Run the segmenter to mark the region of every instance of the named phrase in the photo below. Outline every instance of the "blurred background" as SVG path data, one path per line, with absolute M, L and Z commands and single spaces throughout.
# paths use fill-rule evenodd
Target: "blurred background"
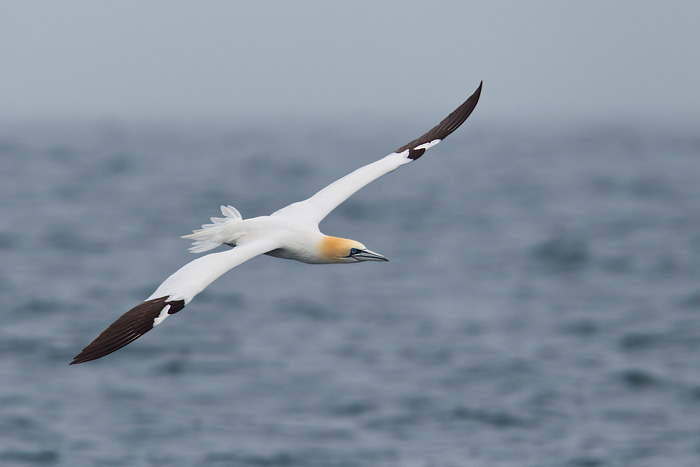
M 697 2 L 351 2 L 236 2 L 127 1 L 1 2 L 0 10 L 0 290 L 3 306 L 0 334 L 0 465 L 74 466 L 598 466 L 696 466 L 700 459 L 700 136 L 700 58 Z M 473 92 L 485 80 L 480 104 L 463 127 L 421 159 L 363 189 L 322 222 L 323 232 L 356 239 L 392 261 L 344 266 L 312 266 L 266 257 L 257 258 L 222 277 L 170 321 L 122 350 L 99 361 L 68 367 L 69 360 L 116 318 L 149 295 L 165 277 L 194 257 L 180 237 L 218 214 L 219 204 L 233 204 L 246 218 L 266 214 L 308 196 L 343 175 L 390 152 L 434 126 Z

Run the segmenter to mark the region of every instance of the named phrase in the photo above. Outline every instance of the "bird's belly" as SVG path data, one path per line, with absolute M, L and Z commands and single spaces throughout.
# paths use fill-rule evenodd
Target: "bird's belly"
M 287 250 L 282 248 L 278 248 L 265 253 L 267 255 L 279 258 L 288 259 L 295 259 L 289 254 L 291 253 Z
M 299 250 L 286 248 L 280 248 L 270 251 L 264 254 L 271 256 L 284 259 L 294 260 L 309 264 L 321 264 L 325 262 L 316 255 L 304 249 Z

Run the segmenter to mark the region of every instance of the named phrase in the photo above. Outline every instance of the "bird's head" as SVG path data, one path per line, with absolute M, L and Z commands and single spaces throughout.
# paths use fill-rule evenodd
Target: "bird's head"
M 389 261 L 383 256 L 369 250 L 361 243 L 353 240 L 336 237 L 324 236 L 320 244 L 320 252 L 322 257 L 329 263 L 353 263 L 365 261 Z

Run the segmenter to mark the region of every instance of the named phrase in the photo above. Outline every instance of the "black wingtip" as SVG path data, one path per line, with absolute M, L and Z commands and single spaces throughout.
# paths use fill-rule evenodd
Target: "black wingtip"
M 158 317 L 165 307 L 169 305 L 168 315 L 176 313 L 186 306 L 183 300 L 168 301 L 168 296 L 145 301 L 125 313 L 104 331 L 75 357 L 70 365 L 82 363 L 101 358 L 127 345 L 149 331 L 154 327 L 154 320 Z
M 408 157 L 414 160 L 418 159 L 425 152 L 425 148 L 415 149 L 416 147 L 435 140 L 443 140 L 460 126 L 471 115 L 479 100 L 483 85 L 483 79 L 476 90 L 467 100 L 451 113 L 437 125 L 420 137 L 399 148 L 394 152 L 399 153 L 409 149 Z

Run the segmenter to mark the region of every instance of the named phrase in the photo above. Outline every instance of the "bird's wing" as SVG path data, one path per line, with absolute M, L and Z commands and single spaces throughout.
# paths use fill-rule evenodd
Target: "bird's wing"
M 362 167 L 324 188 L 307 200 L 295 203 L 277 211 L 273 215 L 301 216 L 311 221 L 320 222 L 340 204 L 356 192 L 371 182 L 403 165 L 419 158 L 424 152 L 444 139 L 455 130 L 467 119 L 474 109 L 479 99 L 482 87 L 483 81 L 474 93 L 462 104 L 436 126 L 418 138 L 406 144 L 387 156 L 375 162 Z
M 243 243 L 230 250 L 203 256 L 192 261 L 181 268 L 165 280 L 148 299 L 125 313 L 104 331 L 78 355 L 73 360 L 71 364 L 81 363 L 100 358 L 125 346 L 152 329 L 166 318 L 184 308 L 193 298 L 221 275 L 252 258 L 277 248 L 280 244 L 273 237 Z

